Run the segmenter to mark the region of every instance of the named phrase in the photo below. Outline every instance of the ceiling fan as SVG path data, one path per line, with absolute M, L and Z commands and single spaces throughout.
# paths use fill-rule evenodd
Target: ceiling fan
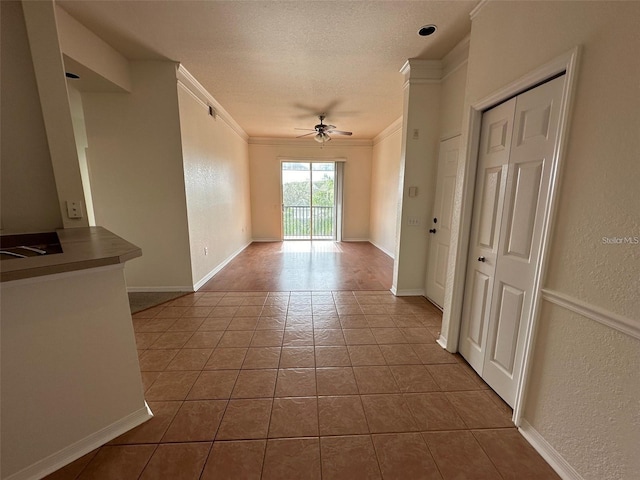
M 304 134 L 295 138 L 299 138 L 306 137 L 311 135 L 315 135 L 314 138 L 317 142 L 324 144 L 326 141 L 330 141 L 332 137 L 328 134 L 345 135 L 349 136 L 353 134 L 351 132 L 336 130 L 336 126 L 332 125 L 324 124 L 323 122 L 326 117 L 325 113 L 324 114 L 319 115 L 320 124 L 315 125 L 314 129 L 304 129 L 296 128 L 296 130 L 309 130 L 311 133 Z

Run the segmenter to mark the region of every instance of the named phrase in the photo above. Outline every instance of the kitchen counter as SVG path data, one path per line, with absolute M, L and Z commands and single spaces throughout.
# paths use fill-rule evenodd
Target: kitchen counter
M 81 270 L 122 263 L 142 255 L 141 249 L 101 227 L 84 227 L 80 228 L 62 229 L 56 231 L 62 248 L 62 253 L 6 260 L 1 263 L 0 281 L 4 282 L 53 274 Z
M 5 249 L 30 247 L 47 252 L 26 258 L 3 259 L 0 266 L 2 279 L 0 283 L 0 348 L 2 355 L 0 382 L 0 415 L 2 419 L 2 456 L 0 466 L 4 478 L 42 478 L 150 419 L 152 414 L 145 403 L 125 276 L 125 261 L 142 255 L 139 248 L 99 226 L 58 230 L 43 236 L 4 236 L 2 240 Z

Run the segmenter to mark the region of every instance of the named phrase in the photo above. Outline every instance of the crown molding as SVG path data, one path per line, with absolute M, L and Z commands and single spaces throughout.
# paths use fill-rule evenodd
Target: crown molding
M 438 60 L 426 60 L 413 58 L 407 60 L 400 70 L 400 72 L 404 77 L 404 82 L 405 86 L 409 84 L 439 83 L 442 77 L 442 61 Z
M 469 14 L 471 20 L 473 21 L 484 7 L 486 6 L 489 1 L 490 0 L 480 0 L 477 5 L 473 8 Z
M 225 123 L 237 134 L 245 141 L 249 141 L 249 136 L 243 129 L 222 106 L 198 81 L 183 65 L 178 64 L 176 76 L 179 83 L 183 86 L 207 107 L 213 107 L 214 118 L 219 118 Z
M 402 130 L 403 117 L 401 116 L 391 124 L 387 127 L 375 137 L 373 139 L 373 144 L 374 146 L 384 140 L 398 131 Z
M 249 145 L 276 146 L 293 146 L 305 148 L 324 148 L 365 147 L 369 147 L 373 146 L 373 141 L 370 139 L 333 139 L 323 145 L 312 139 L 278 138 L 264 137 L 250 137 L 248 140 Z

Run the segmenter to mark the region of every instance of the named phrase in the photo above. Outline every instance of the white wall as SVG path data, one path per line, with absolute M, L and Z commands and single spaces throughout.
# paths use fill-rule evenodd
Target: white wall
M 400 118 L 375 138 L 372 155 L 371 194 L 370 201 L 370 241 L 379 248 L 394 258 L 397 238 L 397 223 L 400 165 L 402 145 L 402 118 Z
M 125 270 L 129 288 L 168 290 L 193 288 L 181 143 L 176 75 L 176 65 L 172 62 L 131 62 L 132 93 L 82 93 L 89 147 L 88 152 L 96 223 L 141 247 L 144 256 L 128 263 Z
M 0 46 L 1 76 L 0 102 L 2 106 L 1 111 L 0 167 L 1 173 L 1 224 L 2 234 L 11 233 L 49 231 L 62 227 L 62 222 L 55 182 L 27 35 L 21 2 L 15 1 L 1 1 L 0 6 L 1 32 Z
M 69 202 L 84 204 L 85 196 L 75 142 L 72 119 L 67 91 L 65 72 L 59 41 L 54 2 L 50 1 L 22 2 L 25 22 L 34 69 L 38 92 L 56 185 L 61 213 L 61 217 L 64 228 L 84 227 L 89 225 L 87 215 L 71 218 L 66 211 Z
M 251 231 L 248 144 L 220 117 L 215 118 L 209 115 L 207 106 L 184 86 L 178 83 L 178 94 L 185 184 L 191 252 L 192 280 L 194 285 L 201 281 L 233 255 L 250 243 Z
M 392 292 L 398 295 L 424 295 L 426 273 L 428 237 L 427 232 L 434 202 L 439 132 L 440 83 L 436 82 L 425 83 L 418 68 L 409 73 L 411 77 L 405 91 L 402 135 L 403 139 L 399 182 L 400 196 L 398 219 L 398 238 L 392 285 Z M 412 186 L 417 188 L 417 195 L 409 198 L 409 190 Z M 410 218 L 417 219 L 418 225 L 408 225 Z M 413 136 L 418 129 L 418 137 Z M 419 78 L 415 78 L 416 72 Z
M 312 140 L 296 142 L 275 139 L 262 141 L 251 139 L 249 147 L 251 186 L 251 211 L 253 238 L 257 240 L 281 240 L 281 201 L 280 170 L 281 158 L 294 159 L 333 159 L 342 158 L 346 159 L 344 171 L 343 241 L 367 241 L 369 237 L 369 210 L 371 179 L 371 166 L 372 146 L 359 142 L 355 144 L 341 143 L 335 140 L 321 148 L 320 144 Z
M 600 316 L 609 319 L 623 318 L 637 327 L 640 315 L 639 277 L 640 265 L 640 245 L 604 245 L 602 237 L 640 236 L 638 181 L 640 177 L 640 93 L 638 89 L 640 37 L 637 28 L 640 18 L 640 2 L 488 2 L 473 21 L 468 69 L 467 105 L 475 102 L 578 45 L 582 46 L 575 99 L 560 188 L 559 204 L 551 246 L 550 270 L 543 285 L 587 310 L 600 311 Z M 604 327 L 584 314 L 571 313 L 563 307 L 545 304 L 532 360 L 533 370 L 523 417 L 585 479 L 633 479 L 640 470 L 637 452 L 640 441 L 639 397 L 640 340 Z
M 2 430 L 2 478 L 39 478 L 105 443 L 148 419 L 143 393 L 134 335 L 122 267 L 115 266 L 84 270 L 2 283 L 1 325 L 2 331 Z

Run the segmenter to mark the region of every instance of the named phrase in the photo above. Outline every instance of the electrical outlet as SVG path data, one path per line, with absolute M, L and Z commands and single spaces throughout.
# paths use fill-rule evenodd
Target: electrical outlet
M 204 249 L 204 255 L 207 256 L 208 254 L 208 247 L 205 246 Z
M 419 129 L 415 129 L 413 130 L 413 134 L 412 138 L 415 140 L 419 139 Z
M 419 226 L 419 218 L 417 217 L 408 217 L 408 225 L 411 226 Z

